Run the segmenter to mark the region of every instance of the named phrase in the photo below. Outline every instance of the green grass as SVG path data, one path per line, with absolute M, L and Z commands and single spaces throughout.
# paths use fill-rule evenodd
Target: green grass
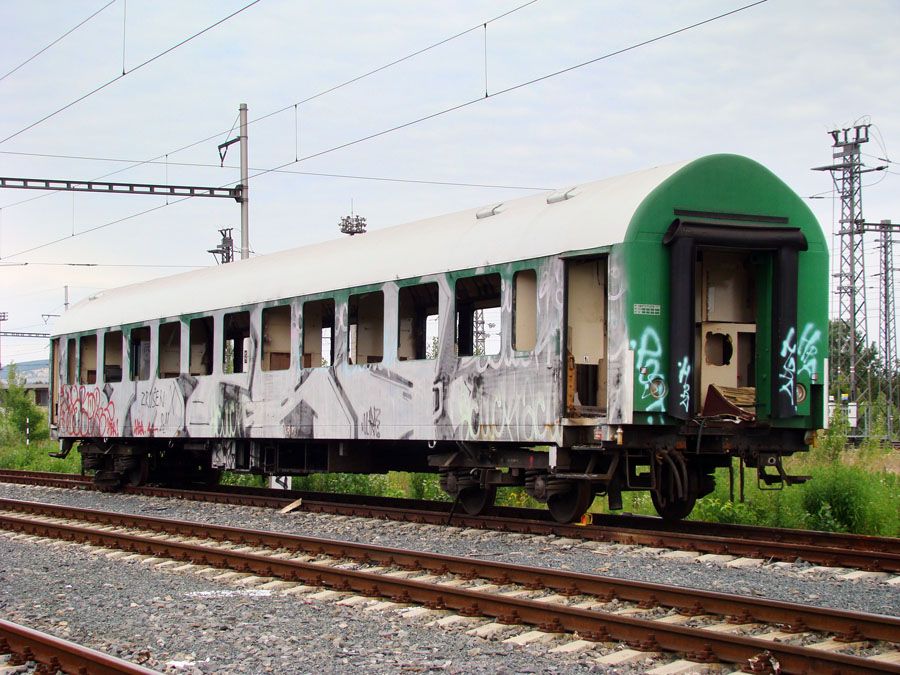
M 808 482 L 778 490 L 766 489 L 757 485 L 755 470 L 745 470 L 745 502 L 730 501 L 727 469 L 717 472 L 716 491 L 698 501 L 690 519 L 764 526 L 806 529 L 897 537 L 900 533 L 900 516 L 896 499 L 900 491 L 900 476 L 882 468 L 884 455 L 893 451 L 888 448 L 838 451 L 834 457 L 833 448 L 826 446 L 813 449 L 809 454 L 794 457 L 786 463 L 787 472 L 813 476 Z M 739 496 L 735 477 L 735 500 Z
M 52 441 L 44 440 L 26 446 L 24 441 L 16 441 L 0 445 L 0 468 L 21 470 L 68 473 L 80 473 L 81 469 L 80 455 L 75 451 L 71 452 L 66 459 L 49 458 L 48 453 L 58 451 L 58 445 Z

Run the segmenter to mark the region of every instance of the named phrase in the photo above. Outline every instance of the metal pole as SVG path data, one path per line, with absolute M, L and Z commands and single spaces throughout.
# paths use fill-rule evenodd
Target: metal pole
M 239 105 L 240 121 L 240 153 L 242 197 L 241 202 L 241 260 L 249 259 L 249 197 L 248 174 L 248 148 L 247 125 L 247 105 L 243 103 Z
M 8 312 L 3 311 L 5 312 L 0 312 L 0 329 L 2 329 L 2 322 L 8 320 Z M 0 359 L 0 367 L 2 367 L 2 359 Z

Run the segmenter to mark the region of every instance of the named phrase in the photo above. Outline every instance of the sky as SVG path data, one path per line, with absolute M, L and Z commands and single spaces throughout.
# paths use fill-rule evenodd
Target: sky
M 829 130 L 871 121 L 871 141 L 863 147 L 865 164 L 889 169 L 864 175 L 863 202 L 866 220 L 900 219 L 900 4 L 893 0 L 849 4 L 830 0 L 769 0 L 744 9 L 752 0 L 619 1 L 459 0 L 455 2 L 271 0 L 242 0 L 71 0 L 0 4 L 0 176 L 208 186 L 231 185 L 239 180 L 237 145 L 221 167 L 216 145 L 235 136 L 238 104 L 249 105 L 250 247 L 255 256 L 341 236 L 337 222 L 352 211 L 365 217 L 370 230 L 718 152 L 745 154 L 770 168 L 808 201 L 829 236 L 834 218 L 830 176 L 810 168 L 832 163 Z M 0 189 L 0 311 L 9 313 L 2 330 L 52 332 L 54 316 L 62 312 L 66 285 L 71 304 L 101 290 L 216 263 L 207 251 L 219 242 L 218 228 L 232 227 L 239 248 L 240 210 L 231 199 L 193 199 Z M 0 363 L 46 358 L 47 340 L 5 337 L 0 344 Z M 465 107 L 336 150 L 332 149 L 466 103 Z M 446 39 L 444 43 L 328 93 L 323 92 Z M 517 88 L 510 88 L 606 55 L 591 64 Z M 733 10 L 729 16 L 625 50 Z M 83 21 L 81 26 L 34 56 Z

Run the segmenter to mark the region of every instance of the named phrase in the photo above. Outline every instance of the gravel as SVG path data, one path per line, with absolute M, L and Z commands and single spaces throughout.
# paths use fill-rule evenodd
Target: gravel
M 9 618 L 158 669 L 176 672 L 345 672 L 352 668 L 378 673 L 399 672 L 605 672 L 595 661 L 603 649 L 577 655 L 549 654 L 550 645 L 520 647 L 464 634 L 470 626 L 443 628 L 425 626 L 426 620 L 407 618 L 394 611 L 366 611 L 300 595 L 237 588 L 190 574 L 179 574 L 150 568 L 135 561 L 109 560 L 101 554 L 73 544 L 34 543 L 0 534 L 0 610 Z M 871 580 L 845 581 L 823 572 L 809 572 L 810 564 L 767 563 L 744 569 L 667 556 L 664 550 L 533 536 L 296 512 L 282 515 L 272 510 L 0 483 L 0 496 L 114 511 L 372 543 L 691 587 L 873 613 L 900 615 L 900 586 Z M 615 672 L 641 672 L 643 665 L 617 666 Z
M 600 652 L 572 656 L 547 654 L 547 648 L 524 648 L 465 635 L 466 626 L 456 630 L 425 626 L 423 620 L 408 619 L 393 611 L 369 611 L 282 593 L 237 588 L 196 576 L 161 571 L 134 561 L 109 561 L 102 553 L 74 544 L 11 540 L 8 533 L 0 533 L 0 611 L 9 619 L 165 672 L 206 673 L 343 673 L 355 668 L 373 673 L 419 672 L 476 673 L 586 673 L 604 670 L 592 662 Z

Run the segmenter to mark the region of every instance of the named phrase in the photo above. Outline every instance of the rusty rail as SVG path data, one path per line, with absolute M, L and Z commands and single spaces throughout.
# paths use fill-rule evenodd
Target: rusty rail
M 336 590 L 388 597 L 401 602 L 415 602 L 468 614 L 493 617 L 501 621 L 530 624 L 549 631 L 576 631 L 583 637 L 599 640 L 623 640 L 649 651 L 660 649 L 687 653 L 689 657 L 743 663 L 768 651 L 781 663 L 784 672 L 900 672 L 897 666 L 868 659 L 741 636 L 729 635 L 591 610 L 392 577 L 357 570 L 337 569 L 312 562 L 284 559 L 138 535 L 100 531 L 78 525 L 41 522 L 0 513 L 0 527 L 26 533 L 120 548 L 125 550 L 328 587 Z M 819 616 L 814 608 L 746 599 L 748 605 L 734 605 L 735 597 L 609 579 L 460 558 L 324 540 L 174 521 L 59 507 L 59 512 L 36 503 L 20 503 L 23 510 L 58 518 L 64 512 L 124 527 L 163 528 L 177 534 L 236 540 L 242 543 L 292 548 L 317 553 L 351 551 L 357 559 L 441 572 L 453 571 L 509 583 L 514 582 L 578 593 L 631 595 L 638 586 L 659 604 L 667 604 L 661 598 L 690 612 L 707 611 L 702 602 L 719 603 L 720 611 L 745 619 L 745 612 L 783 605 L 778 621 L 794 624 L 793 629 L 811 628 L 807 620 L 826 630 L 840 630 L 847 639 L 860 639 L 866 632 L 871 639 L 895 639 L 900 632 L 900 619 L 826 610 Z
M 900 635 L 900 619 L 827 608 L 628 580 L 598 575 L 531 567 L 507 563 L 338 540 L 227 526 L 17 500 L 0 499 L 0 510 L 107 525 L 256 546 L 349 559 L 368 564 L 378 564 L 445 574 L 479 577 L 492 582 L 544 588 L 570 595 L 585 594 L 609 600 L 616 599 L 672 608 L 684 613 L 721 615 L 746 622 L 789 624 L 794 630 L 815 630 L 835 633 L 845 639 L 897 640 Z
M 93 675 L 112 675 L 117 674 L 140 675 L 152 675 L 158 672 L 24 626 L 0 619 L 0 653 L 12 653 L 20 663 L 10 665 L 17 665 L 29 661 L 35 661 L 42 664 L 54 673 L 60 670 L 66 673 L 89 673 Z
M 847 567 L 873 571 L 900 572 L 900 540 L 883 537 L 687 521 L 673 525 L 652 517 L 627 515 L 595 515 L 593 524 L 587 525 L 554 523 L 542 509 L 494 508 L 488 515 L 476 516 L 454 513 L 451 523 L 458 526 L 541 535 L 551 534 L 577 539 L 680 549 L 704 553 L 725 554 L 785 561 L 803 560 L 821 565 Z M 273 508 L 280 508 L 300 497 L 305 511 L 438 524 L 448 524 L 450 503 L 441 502 L 220 486 L 216 491 L 183 490 L 155 487 L 130 487 L 125 490 L 130 493 L 207 502 Z M 0 481 L 93 489 L 88 476 L 0 470 Z

